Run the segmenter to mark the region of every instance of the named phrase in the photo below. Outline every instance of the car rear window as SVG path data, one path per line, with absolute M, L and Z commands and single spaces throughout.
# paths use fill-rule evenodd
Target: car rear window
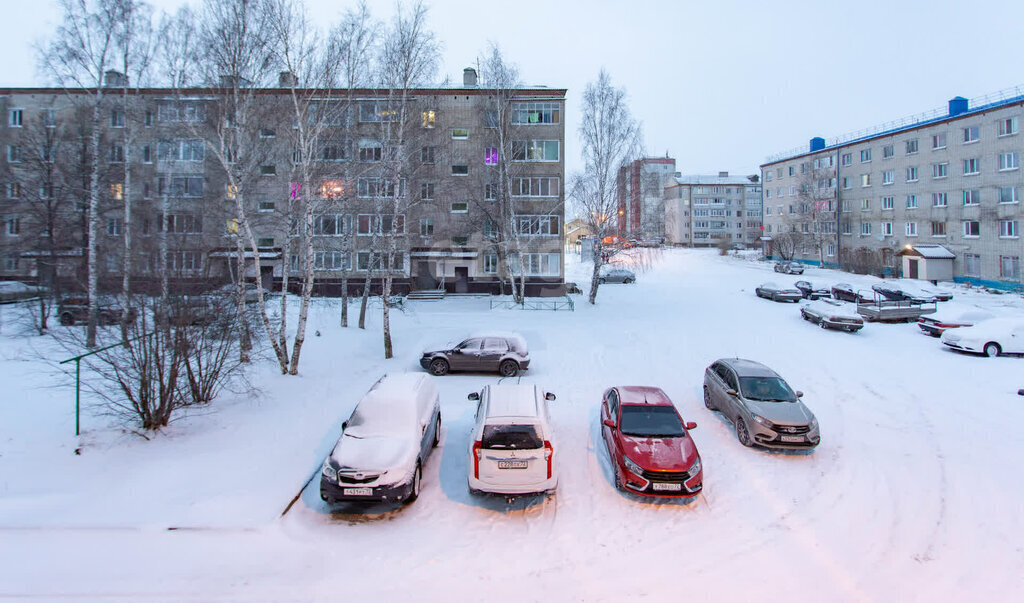
M 528 424 L 501 424 L 499 425 L 485 425 L 481 440 L 481 447 L 485 449 L 537 449 L 543 447 L 543 441 L 537 432 L 536 426 Z

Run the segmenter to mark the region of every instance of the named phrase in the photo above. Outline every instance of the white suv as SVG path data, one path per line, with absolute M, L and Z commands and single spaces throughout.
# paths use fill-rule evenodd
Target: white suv
M 481 392 L 468 395 L 470 400 L 478 401 L 475 426 L 471 437 L 468 483 L 471 493 L 522 494 L 553 492 L 557 485 L 557 467 L 555 461 L 555 441 L 550 424 L 547 402 L 555 399 L 554 394 L 546 392 L 533 385 L 487 385 Z

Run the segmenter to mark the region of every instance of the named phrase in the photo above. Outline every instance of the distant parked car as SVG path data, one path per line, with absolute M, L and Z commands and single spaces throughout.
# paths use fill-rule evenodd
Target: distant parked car
M 66 297 L 59 301 L 57 311 L 58 319 L 61 325 L 68 326 L 87 322 L 89 314 L 89 298 L 84 297 Z M 97 299 L 98 306 L 97 321 L 99 325 L 111 325 L 120 323 L 124 312 L 123 308 L 116 298 L 104 296 Z M 134 321 L 137 313 L 132 309 L 128 316 L 129 321 Z
M 832 295 L 835 299 L 856 303 L 870 301 L 870 299 L 860 294 L 849 283 L 838 283 L 832 287 L 831 291 Z
M 1024 320 L 1013 318 L 996 318 L 982 321 L 968 327 L 963 327 L 945 331 L 941 336 L 941 342 L 952 349 L 960 351 L 981 354 L 990 357 L 1006 354 L 1024 354 Z
M 936 301 L 933 297 L 922 296 L 906 291 L 895 285 L 891 284 L 874 284 L 871 289 L 885 300 L 894 301 L 902 301 L 916 303 L 930 303 Z
M 619 267 L 603 267 L 599 276 L 600 283 L 621 283 L 628 284 L 636 281 L 636 275 L 633 271 Z
M 322 466 L 320 485 L 321 499 L 330 503 L 346 501 L 363 502 L 413 502 L 420 493 L 423 467 L 432 449 L 438 445 L 441 422 L 438 391 L 428 375 L 407 373 L 392 376 L 387 375 L 378 381 L 357 404 L 350 417 L 343 425 L 343 434 Z
M 243 298 L 244 303 L 257 303 L 259 300 L 259 289 L 262 289 L 264 298 L 270 295 L 270 291 L 255 284 L 256 283 L 246 282 L 242 284 L 244 289 Z M 214 290 L 209 294 L 236 299 L 237 291 L 237 284 L 233 283 L 229 283 Z
M 659 387 L 612 387 L 604 393 L 601 406 L 602 435 L 612 463 L 617 488 L 646 496 L 672 496 L 693 497 L 702 490 L 702 469 L 700 456 L 688 431 L 697 427 L 695 422 L 684 423 L 672 402 Z
M 469 394 L 469 400 L 477 402 L 475 425 L 471 434 L 469 454 L 468 487 L 471 493 L 526 494 L 553 492 L 556 488 L 558 480 L 556 457 L 557 443 L 551 427 L 547 403 L 556 397 L 536 385 L 486 385 L 481 392 Z
M 525 339 L 520 335 L 512 333 L 508 334 L 486 333 L 466 339 L 454 346 L 436 350 L 424 352 L 420 360 L 421 366 L 437 376 L 442 376 L 454 371 L 496 372 L 505 377 L 515 376 L 518 372 L 529 368 L 530 359 Z
M 799 290 L 805 299 L 814 300 L 830 297 L 830 289 L 823 287 L 817 287 L 808 281 L 802 280 L 794 282 L 794 287 Z
M 10 302 L 34 298 L 46 291 L 46 288 L 32 285 L 16 281 L 0 281 L 0 303 Z
M 797 302 L 803 298 L 801 292 L 795 288 L 785 288 L 773 282 L 766 282 L 755 288 L 755 294 L 759 297 L 778 302 L 786 302 L 790 301 Z
M 815 417 L 802 401 L 802 392 L 792 390 L 782 377 L 769 368 L 755 361 L 734 358 L 717 360 L 705 370 L 703 391 L 705 406 L 710 410 L 719 411 L 734 424 L 738 440 L 746 447 L 757 445 L 772 448 L 813 448 L 820 443 L 819 425 Z
M 846 303 L 830 299 L 819 299 L 801 307 L 801 315 L 804 319 L 817 324 L 823 329 L 845 330 L 852 333 L 863 328 L 864 324 L 863 318 L 851 307 Z
M 950 301 L 953 297 L 953 292 L 942 289 L 932 285 L 926 281 L 922 281 L 917 279 L 899 279 L 892 282 L 903 291 L 913 296 L 940 302 Z
M 803 274 L 804 270 L 803 264 L 793 261 L 777 261 L 773 268 L 775 272 L 790 274 Z
M 979 309 L 969 309 L 967 310 L 943 312 L 928 316 L 923 316 L 918 319 L 918 325 L 922 332 L 933 337 L 940 337 L 945 330 L 971 326 L 981 321 L 995 318 L 995 314 Z

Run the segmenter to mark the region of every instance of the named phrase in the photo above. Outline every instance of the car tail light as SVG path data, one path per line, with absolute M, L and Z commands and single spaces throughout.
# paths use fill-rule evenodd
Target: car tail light
M 482 445 L 481 441 L 475 441 L 473 445 L 474 467 L 474 478 L 479 480 L 479 464 L 482 454 Z
M 545 441 L 544 444 L 545 451 L 545 455 L 547 462 L 547 477 L 549 480 L 552 476 L 553 447 L 550 441 Z

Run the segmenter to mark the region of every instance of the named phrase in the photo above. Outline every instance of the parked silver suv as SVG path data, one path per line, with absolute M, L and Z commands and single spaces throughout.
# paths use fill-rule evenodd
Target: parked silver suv
M 796 392 L 773 370 L 757 362 L 737 358 L 717 360 L 706 369 L 703 389 L 705 406 L 710 410 L 721 412 L 734 424 L 738 440 L 746 447 L 757 445 L 772 448 L 813 448 L 819 444 L 820 436 L 818 423 L 812 412 L 801 402 L 802 392 Z

